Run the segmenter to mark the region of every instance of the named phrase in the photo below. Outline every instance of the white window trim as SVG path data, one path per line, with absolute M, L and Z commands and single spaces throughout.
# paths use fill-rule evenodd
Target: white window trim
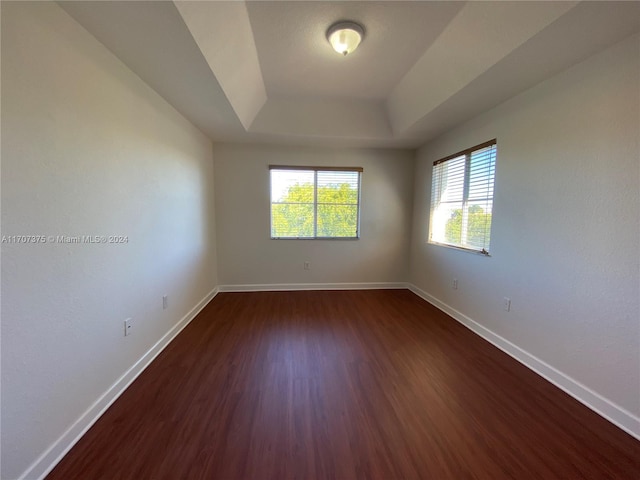
M 468 210 L 469 192 L 469 181 L 471 157 L 474 152 L 493 146 L 496 148 L 496 155 L 493 161 L 495 171 L 495 163 L 497 155 L 497 140 L 493 139 L 488 141 L 448 156 L 433 162 L 433 167 L 451 160 L 464 156 L 465 158 L 465 163 L 463 185 L 462 206 L 463 214 L 461 227 L 463 232 L 460 237 L 464 237 L 464 229 L 468 226 L 468 216 L 463 213 Z M 449 243 L 438 241 L 432 239 L 433 231 L 433 218 L 435 209 L 433 195 L 434 179 L 432 176 L 432 188 L 430 204 L 428 243 L 434 245 L 450 248 L 489 257 L 491 256 L 489 251 L 484 248 L 480 249 L 472 248 L 463 244 Z M 495 190 L 491 198 L 492 205 L 495 194 Z M 493 217 L 489 231 L 490 232 L 493 225 Z M 464 224 L 466 219 L 467 225 Z M 495 178 L 493 187 L 495 186 Z
M 269 171 L 276 170 L 297 170 L 306 171 L 314 173 L 314 200 L 313 204 L 314 212 L 314 235 L 307 237 L 276 237 L 272 236 L 272 196 L 271 189 L 272 183 L 270 177 L 269 182 L 270 187 L 269 202 L 270 228 L 270 239 L 275 240 L 329 240 L 348 241 L 360 239 L 362 182 L 363 167 L 332 167 L 310 166 L 276 165 L 269 165 Z M 357 214 L 356 235 L 347 237 L 331 237 L 317 236 L 317 211 L 318 205 L 317 196 L 318 186 L 317 188 L 318 172 L 333 171 L 354 172 L 358 172 L 358 193 L 356 206 L 357 210 Z

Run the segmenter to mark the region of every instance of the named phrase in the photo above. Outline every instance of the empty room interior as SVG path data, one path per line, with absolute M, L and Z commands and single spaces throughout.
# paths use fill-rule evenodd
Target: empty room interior
M 640 2 L 636 1 L 117 1 L 1 2 L 1 479 L 37 479 L 635 479 L 640 478 Z

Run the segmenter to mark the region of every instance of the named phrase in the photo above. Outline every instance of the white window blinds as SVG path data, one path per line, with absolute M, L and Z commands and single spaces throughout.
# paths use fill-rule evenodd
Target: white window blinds
M 488 254 L 490 249 L 490 240 L 495 174 L 495 166 L 497 146 L 495 139 L 434 162 L 433 167 L 429 241 L 433 243 L 447 245 Z

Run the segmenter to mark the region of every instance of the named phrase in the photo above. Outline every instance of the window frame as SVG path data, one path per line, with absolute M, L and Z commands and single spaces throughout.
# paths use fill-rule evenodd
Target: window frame
M 457 158 L 465 156 L 463 179 L 461 204 L 463 226 L 460 228 L 464 229 L 465 212 L 468 212 L 469 202 L 471 159 L 473 153 L 488 147 L 495 147 L 495 151 L 492 164 L 493 172 L 493 185 L 491 186 L 492 194 L 490 198 L 492 216 L 489 228 L 489 250 L 491 242 L 491 230 L 493 226 L 493 206 L 495 195 L 495 171 L 497 156 L 497 139 L 495 138 L 490 140 L 447 156 L 434 162 L 432 168 L 432 177 L 431 181 L 432 185 L 429 214 L 429 229 L 427 242 L 431 244 L 464 251 L 490 257 L 490 251 L 486 249 L 486 244 L 480 249 L 472 248 L 461 243 L 450 243 L 433 240 L 433 224 L 435 208 L 434 205 L 434 171 L 436 166 Z M 488 196 L 486 200 L 490 200 Z
M 269 165 L 269 209 L 270 225 L 269 234 L 271 240 L 359 240 L 361 233 L 360 229 L 361 223 L 362 176 L 364 169 L 360 167 L 315 166 L 291 165 Z M 314 235 L 302 237 L 286 236 L 273 237 L 273 212 L 272 185 L 272 170 L 297 171 L 313 172 L 314 178 L 313 211 Z M 330 237 L 317 235 L 318 225 L 318 172 L 331 171 L 358 173 L 357 194 L 357 203 L 352 204 L 356 206 L 356 235 L 347 237 Z

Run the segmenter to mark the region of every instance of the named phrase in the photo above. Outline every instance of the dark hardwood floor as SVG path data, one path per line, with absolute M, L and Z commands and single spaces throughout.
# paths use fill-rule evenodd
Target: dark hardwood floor
M 164 351 L 97 422 L 47 477 L 53 479 L 438 479 L 640 479 L 640 443 L 407 290 L 220 293 Z

